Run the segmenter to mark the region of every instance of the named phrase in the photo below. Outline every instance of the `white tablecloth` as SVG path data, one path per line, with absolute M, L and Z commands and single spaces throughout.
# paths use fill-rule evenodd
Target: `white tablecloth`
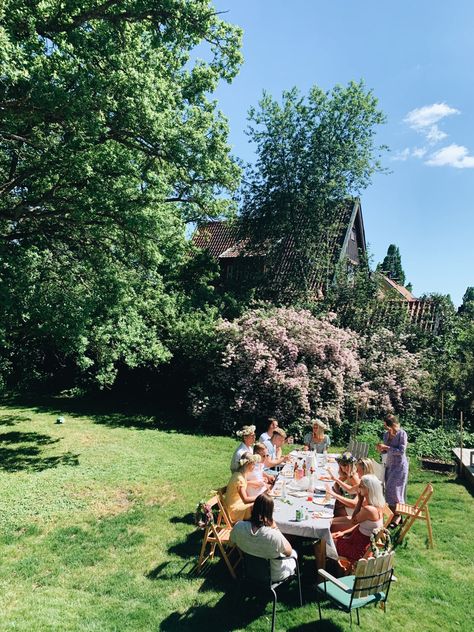
M 277 489 L 280 489 L 282 481 L 286 479 L 287 491 L 286 501 L 280 497 L 275 497 L 274 519 L 282 533 L 312 539 L 324 539 L 326 543 L 326 555 L 337 560 L 337 554 L 333 539 L 330 531 L 334 510 L 335 499 L 331 497 L 324 505 L 315 503 L 307 500 L 307 495 L 303 498 L 292 496 L 288 487 L 292 485 L 294 479 L 283 475 L 285 469 L 278 479 Z M 327 482 L 318 480 L 318 488 L 313 494 L 313 500 L 324 500 L 325 493 L 324 488 Z M 296 509 L 301 509 L 309 514 L 308 520 L 296 521 Z M 322 475 L 327 475 L 327 471 L 319 465 L 316 472 L 318 477 Z M 338 468 L 336 463 L 327 463 L 333 472 L 337 472 Z M 295 453 L 295 456 L 308 455 L 307 453 Z M 313 514 L 323 514 L 325 517 L 318 517 Z M 291 472 L 291 467 L 286 469 L 287 474 Z

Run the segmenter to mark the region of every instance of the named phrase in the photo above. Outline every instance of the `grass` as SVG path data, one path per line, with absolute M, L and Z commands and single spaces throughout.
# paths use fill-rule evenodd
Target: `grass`
M 196 436 L 172 430 L 166 419 L 75 408 L 62 402 L 37 408 L 0 406 L 0 557 L 0 630 L 31 631 L 106 631 L 269 630 L 271 607 L 240 601 L 237 588 L 221 562 L 213 564 L 204 577 L 190 574 L 203 535 L 192 526 L 194 505 L 228 479 L 228 464 L 235 442 L 223 437 Z M 430 505 L 434 524 L 435 550 L 426 549 L 426 528 L 416 524 L 396 553 L 396 571 L 399 581 L 392 588 L 386 616 L 379 609 L 367 608 L 361 612 L 362 628 L 368 631 L 472 630 L 470 606 L 474 573 L 470 527 L 474 518 L 472 496 L 451 476 L 426 473 L 412 467 L 408 497 L 413 501 L 430 479 L 436 488 Z M 324 621 L 319 624 L 314 589 L 314 566 L 308 550 L 302 559 L 304 608 L 297 608 L 295 589 L 281 590 L 276 629 L 293 631 L 320 630 L 336 632 L 349 629 L 349 615 L 324 607 Z M 59 413 L 65 417 L 64 425 L 54 424 Z

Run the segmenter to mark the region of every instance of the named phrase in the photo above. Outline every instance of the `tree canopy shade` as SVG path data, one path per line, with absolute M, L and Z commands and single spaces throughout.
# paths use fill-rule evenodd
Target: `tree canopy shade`
M 338 86 L 326 93 L 315 85 L 305 98 L 296 88 L 284 93 L 281 103 L 265 92 L 257 108 L 252 108 L 249 113 L 248 135 L 256 147 L 257 161 L 247 171 L 242 193 L 242 231 L 258 253 L 264 249 L 268 256 L 269 273 L 279 264 L 290 239 L 294 256 L 284 284 L 295 294 L 304 294 L 310 290 L 310 279 L 316 269 L 321 271 L 320 278 L 325 284 L 332 278 L 335 262 L 331 259 L 341 206 L 368 186 L 374 173 L 383 170 L 379 160 L 383 148 L 375 144 L 376 127 L 384 122 L 384 115 L 377 109 L 377 100 L 364 84 L 351 82 L 347 87 Z
M 11 363 L 19 345 L 28 348 L 28 340 L 43 340 L 33 347 L 74 355 L 81 365 L 158 362 L 167 356 L 162 329 L 178 301 L 170 289 L 184 254 L 184 223 L 222 214 L 230 209 L 229 195 L 238 185 L 239 169 L 229 155 L 226 121 L 207 97 L 221 79 L 232 80 L 240 65 L 240 30 L 222 21 L 208 0 L 69 0 L 64 4 L 53 0 L 6 0 L 0 9 L 0 295 L 4 309 L 0 331 L 4 346 L 3 363 Z M 206 47 L 204 62 L 196 58 L 196 46 Z

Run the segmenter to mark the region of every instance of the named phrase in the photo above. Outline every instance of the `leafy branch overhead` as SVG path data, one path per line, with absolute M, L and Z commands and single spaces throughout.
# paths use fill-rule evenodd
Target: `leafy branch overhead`
M 53 0 L 5 0 L 0 11 L 0 258 L 6 263 L 0 287 L 10 334 L 36 340 L 35 347 L 62 352 L 77 354 L 84 364 L 96 363 L 113 348 L 114 365 L 120 357 L 126 364 L 162 359 L 170 355 L 163 347 L 161 319 L 169 320 L 176 299 L 169 286 L 186 251 L 185 223 L 233 211 L 232 195 L 239 183 L 239 168 L 229 154 L 227 122 L 209 97 L 220 79 L 231 81 L 241 64 L 240 29 L 224 22 L 208 0 L 70 0 L 64 4 Z M 101 327 L 107 330 L 92 343 L 93 332 Z M 197 45 L 205 59 L 196 58 Z

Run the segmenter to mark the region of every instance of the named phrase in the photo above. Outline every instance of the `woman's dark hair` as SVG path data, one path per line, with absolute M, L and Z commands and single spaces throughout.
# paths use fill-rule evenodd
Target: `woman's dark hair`
M 399 425 L 399 420 L 397 416 L 393 414 L 387 414 L 384 419 L 385 424 L 389 427 L 391 428 L 395 425 Z
M 264 493 L 257 497 L 252 508 L 251 519 L 252 525 L 258 528 L 265 526 L 271 526 L 273 523 L 273 518 L 274 502 L 272 498 Z

